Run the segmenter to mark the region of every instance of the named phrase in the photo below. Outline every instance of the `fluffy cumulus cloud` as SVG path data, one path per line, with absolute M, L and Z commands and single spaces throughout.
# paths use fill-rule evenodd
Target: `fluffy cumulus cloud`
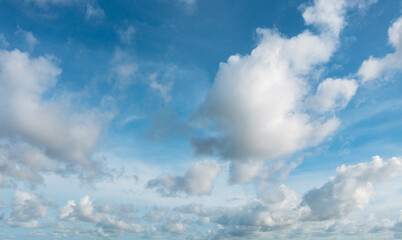
M 255 236 L 270 232 L 274 233 L 281 229 L 282 238 L 286 232 L 286 237 L 299 239 L 304 234 L 310 238 L 313 235 L 320 236 L 326 236 L 338 234 L 344 235 L 373 234 L 380 231 L 387 230 L 395 231 L 397 235 L 401 230 L 401 224 L 387 219 L 378 220 L 373 216 L 362 226 L 346 217 L 356 209 L 366 208 L 372 197 L 374 185 L 382 183 L 391 177 L 402 174 L 402 158 L 392 158 L 386 162 L 375 155 L 372 162 L 338 167 L 336 177 L 331 177 L 329 181 L 320 188 L 311 190 L 302 195 L 284 185 L 280 185 L 274 189 L 262 191 L 255 200 L 242 206 L 230 207 L 207 207 L 197 204 L 193 204 L 177 207 L 173 210 L 186 215 L 194 215 L 198 217 L 191 222 L 205 226 L 214 226 L 214 230 L 210 232 L 210 239 L 227 239 L 235 237 Z
M 14 199 L 11 208 L 11 212 L 9 217 L 5 221 L 6 225 L 17 227 L 24 227 L 31 228 L 38 227 L 39 224 L 38 219 L 46 217 L 48 208 L 50 205 L 50 201 L 36 195 L 25 192 L 15 191 Z
M 81 112 L 74 111 L 67 101 L 52 97 L 43 97 L 49 90 L 54 88 L 61 71 L 54 63 L 51 56 L 33 58 L 27 53 L 16 50 L 10 51 L 0 50 L 0 83 L 2 87 L 0 91 L 0 162 L 3 175 L 23 179 L 36 181 L 41 178 L 38 174 L 42 171 L 57 171 L 61 168 L 73 170 L 78 168 L 95 174 L 100 168 L 92 159 L 92 154 L 95 149 L 102 125 L 101 116 L 92 110 L 85 110 Z
M 276 233 L 287 239 L 313 236 L 345 235 L 350 236 L 369 234 L 385 231 L 396 236 L 401 232 L 401 221 L 392 221 L 385 218 L 381 219 L 371 216 L 363 226 L 347 216 L 354 210 L 366 207 L 373 194 L 373 186 L 402 173 L 402 158 L 393 158 L 385 162 L 376 155 L 372 162 L 338 167 L 336 175 L 320 188 L 311 190 L 302 195 L 284 185 L 268 189 L 260 189 L 261 193 L 248 203 L 238 206 L 216 206 L 212 205 L 208 207 L 195 203 L 172 208 L 155 206 L 139 217 L 131 204 L 120 204 L 109 201 L 93 201 L 88 195 L 77 201 L 71 200 L 64 206 L 59 209 L 60 229 L 54 229 L 55 236 L 71 237 L 80 234 L 76 236 L 99 236 L 99 238 L 113 238 L 125 235 L 156 238 L 160 236 L 166 236 L 170 239 L 190 238 L 194 235 L 204 239 L 229 239 L 235 237 L 263 237 L 278 238 Z M 10 216 L 5 219 L 5 224 L 12 226 L 29 227 L 36 227 L 40 225 L 39 219 L 46 217 L 50 202 L 44 198 L 28 193 L 16 191 Z
M 298 206 L 301 201 L 300 197 L 294 190 L 290 189 L 283 185 L 282 185 L 270 193 L 270 197 L 254 202 L 242 207 L 234 208 L 229 208 L 223 211 L 223 214 L 213 217 L 212 216 L 212 221 L 231 228 L 235 228 L 239 226 L 244 227 L 250 227 L 249 230 L 256 231 L 255 227 L 274 228 L 283 227 L 297 222 L 302 217 L 308 214 L 308 208 Z
M 333 114 L 328 114 L 345 107 L 357 89 L 357 83 L 352 79 L 326 79 L 320 83 L 315 94 L 310 79 L 315 67 L 328 61 L 336 49 L 338 42 L 338 35 L 344 25 L 344 16 L 349 5 L 346 1 L 328 1 L 316 0 L 313 5 L 305 8 L 303 14 L 306 24 L 316 26 L 319 30 L 319 34 L 315 34 L 307 30 L 294 37 L 288 38 L 273 30 L 265 29 L 257 29 L 260 41 L 257 47 L 248 55 L 243 56 L 237 55 L 231 56 L 226 63 L 221 63 L 212 88 L 193 118 L 194 123 L 205 127 L 210 130 L 207 136 L 193 139 L 193 144 L 197 154 L 215 154 L 233 161 L 265 160 L 294 153 L 296 151 L 319 144 L 333 132 L 339 126 L 340 122 Z
M 163 175 L 151 180 L 147 184 L 148 188 L 156 188 L 157 191 L 164 196 L 176 196 L 177 194 L 200 195 L 210 194 L 212 190 L 214 181 L 221 172 L 221 167 L 216 161 L 210 160 L 206 160 L 201 162 L 197 162 L 191 165 L 187 171 L 184 176 L 168 175 Z
M 355 80 L 339 79 L 335 79 L 330 78 L 326 79 L 318 85 L 316 94 L 308 98 L 306 101 L 307 108 L 309 108 L 317 112 L 322 113 L 336 110 L 345 108 L 349 101 L 355 94 L 358 88 L 358 84 Z
M 364 82 L 375 79 L 381 77 L 384 73 L 402 70 L 402 17 L 399 17 L 391 26 L 388 31 L 389 42 L 395 50 L 395 52 L 388 54 L 382 58 L 377 58 L 370 56 L 370 58 L 364 61 L 359 69 L 358 74 L 362 77 L 362 81 Z
M 136 217 L 134 213 L 132 205 L 118 204 L 113 204 L 109 202 L 104 203 L 100 202 L 93 202 L 89 196 L 85 196 L 77 202 L 73 200 L 68 201 L 66 205 L 60 208 L 59 214 L 59 218 L 64 221 L 73 222 L 81 221 L 95 224 L 102 229 L 103 232 L 111 236 L 123 232 L 138 232 L 141 230 L 140 226 L 135 222 Z
M 313 220 L 325 220 L 344 216 L 354 210 L 359 208 L 362 209 L 368 205 L 372 196 L 372 189 L 374 183 L 382 182 L 392 177 L 402 173 L 402 158 L 393 158 L 386 162 L 376 155 L 371 163 L 362 163 L 355 165 L 347 166 L 343 165 L 337 169 L 337 175 L 319 189 L 313 189 L 304 195 L 302 205 L 310 207 L 311 212 L 306 219 Z
M 316 26 L 320 28 L 324 32 L 330 34 L 338 35 L 344 26 L 345 25 L 344 18 L 346 11 L 347 2 L 345 1 L 330 0 L 326 1 L 319 0 L 315 0 L 314 5 L 306 8 L 303 13 L 303 17 L 306 23 L 307 24 L 311 24 Z

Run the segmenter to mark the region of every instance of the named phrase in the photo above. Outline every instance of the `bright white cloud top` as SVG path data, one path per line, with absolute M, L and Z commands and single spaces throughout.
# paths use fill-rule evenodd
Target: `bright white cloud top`
M 0 239 L 331 239 L 389 239 L 402 237 L 402 188 L 402 137 L 402 81 L 402 27 L 401 6 L 382 0 L 318 0 L 293 2 L 187 0 L 151 1 L 61 0 L 0 1 L 0 77 Z

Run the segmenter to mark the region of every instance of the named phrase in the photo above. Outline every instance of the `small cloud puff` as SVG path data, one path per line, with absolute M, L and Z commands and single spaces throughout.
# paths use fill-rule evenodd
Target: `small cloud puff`
M 221 172 L 221 167 L 216 161 L 210 160 L 206 160 L 201 162 L 197 162 L 191 165 L 187 171 L 184 176 L 167 175 L 163 175 L 149 181 L 148 180 L 147 187 L 150 188 L 155 188 L 163 196 L 176 196 L 177 194 L 184 193 L 190 195 L 204 195 L 209 194 L 212 190 L 213 184 L 215 180 Z

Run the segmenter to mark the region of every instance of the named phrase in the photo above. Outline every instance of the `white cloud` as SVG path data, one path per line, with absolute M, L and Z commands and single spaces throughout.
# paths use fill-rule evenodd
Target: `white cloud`
M 133 40 L 135 32 L 136 32 L 134 27 L 132 26 L 128 26 L 126 30 L 119 30 L 118 32 L 120 39 L 120 41 L 127 44 L 131 44 Z
M 301 200 L 297 193 L 283 185 L 282 185 L 270 193 L 270 198 L 267 198 L 263 201 L 256 201 L 245 206 L 234 208 L 230 208 L 224 209 L 223 214 L 215 216 L 212 216 L 213 221 L 229 228 L 239 226 L 251 227 L 252 229 L 257 226 L 260 227 L 276 228 L 290 225 L 298 222 L 300 218 L 308 214 L 308 208 L 304 207 L 299 207 Z
M 147 186 L 150 188 L 156 188 L 158 192 L 164 196 L 174 196 L 180 193 L 185 193 L 189 195 L 203 195 L 210 194 L 212 190 L 213 184 L 215 180 L 221 171 L 221 167 L 216 161 L 210 160 L 206 160 L 201 162 L 197 162 L 191 165 L 183 177 L 179 176 L 171 175 L 162 175 L 155 179 L 148 181 Z
M 86 11 L 85 18 L 87 21 L 100 21 L 104 19 L 105 15 L 104 11 L 100 6 L 88 3 L 86 7 Z
M 169 94 L 170 90 L 171 91 L 173 83 L 171 82 L 166 83 L 168 84 L 163 84 L 157 81 L 158 75 L 157 73 L 154 73 L 149 76 L 150 83 L 150 87 L 158 92 L 160 95 L 165 101 L 165 102 L 169 102 L 171 100 L 171 96 Z
M 163 230 L 167 231 L 168 232 L 179 233 L 183 232 L 186 228 L 184 224 L 180 222 L 166 222 L 163 226 Z
M 292 170 L 293 170 L 300 164 L 297 162 L 292 162 L 288 164 L 285 161 L 271 162 L 268 164 L 263 161 L 259 161 L 252 160 L 248 161 L 233 161 L 230 166 L 230 178 L 231 182 L 237 183 L 242 182 L 249 182 L 253 180 L 260 181 L 261 185 L 261 181 L 268 184 L 273 183 L 284 180 Z
M 25 192 L 21 192 L 17 190 L 15 192 L 14 199 L 12 205 L 12 210 L 9 218 L 7 218 L 5 223 L 10 226 L 22 227 L 26 227 L 30 228 L 37 227 L 39 223 L 37 219 L 46 217 L 48 208 L 50 204 L 49 201 L 41 197 Z
M 138 71 L 138 64 L 133 60 L 131 56 L 122 50 L 120 49 L 116 49 L 114 53 L 114 55 L 111 62 L 112 66 L 112 72 L 114 76 L 115 80 L 115 86 L 120 89 L 123 89 L 129 86 L 129 85 L 133 84 L 135 75 Z
M 322 31 L 331 34 L 338 35 L 345 24 L 344 20 L 344 16 L 346 12 L 346 7 L 347 3 L 346 1 L 332 0 L 315 0 L 314 5 L 306 8 L 303 13 L 303 17 L 306 23 L 307 24 L 311 24 L 321 28 Z
M 9 44 L 4 35 L 5 34 L 0 34 L 0 47 L 3 48 L 8 47 L 9 45 Z
M 209 93 L 206 101 L 201 107 L 195 116 L 195 120 L 204 124 L 212 121 L 217 124 L 224 136 L 199 139 L 195 139 L 194 145 L 199 153 L 215 153 L 229 159 L 263 159 L 272 158 L 292 153 L 303 148 L 316 145 L 336 129 L 339 124 L 339 119 L 333 118 L 324 120 L 318 119 L 313 119 L 300 108 L 308 92 L 307 85 L 307 80 L 302 77 L 315 65 L 328 60 L 334 48 L 333 41 L 327 41 L 319 36 L 312 35 L 309 31 L 287 40 L 275 32 L 260 29 L 261 41 L 257 48 L 252 51 L 251 55 L 242 57 L 238 55 L 233 56 L 228 59 L 228 63 L 221 64 L 213 87 Z
M 370 56 L 369 59 L 364 61 L 359 69 L 357 74 L 361 76 L 363 82 L 375 79 L 381 77 L 385 73 L 394 71 L 398 71 L 402 70 L 402 17 L 399 17 L 391 26 L 388 31 L 388 35 L 390 44 L 395 48 L 395 52 L 388 54 L 382 58 L 377 58 Z
M 139 224 L 135 223 L 136 216 L 135 216 L 132 205 L 114 204 L 108 202 L 104 203 L 92 201 L 89 196 L 84 196 L 77 203 L 73 200 L 68 201 L 66 205 L 60 208 L 59 214 L 59 218 L 66 221 L 73 222 L 79 221 L 93 223 L 102 228 L 104 232 L 109 231 L 112 233 L 117 233 L 121 231 L 130 232 L 138 232 L 142 230 Z
M 26 31 L 21 29 L 17 29 L 19 30 L 15 32 L 16 34 L 22 36 L 27 44 L 28 46 L 29 51 L 31 51 L 32 52 L 34 48 L 39 42 L 36 37 L 35 37 L 31 31 Z
M 33 182 L 42 182 L 43 179 L 41 173 L 44 172 L 61 172 L 62 168 L 58 162 L 48 157 L 42 149 L 33 146 L 27 143 L 16 140 L 15 141 L 7 140 L 0 140 L 0 167 L 4 176 Z M 0 182 L 0 186 L 2 185 Z
M 94 111 L 90 110 L 79 112 L 74 111 L 70 105 L 54 98 L 43 99 L 43 94 L 54 88 L 61 71 L 53 62 L 50 56 L 33 58 L 26 53 L 16 50 L 10 51 L 0 50 L 0 83 L 2 87 L 0 91 L 0 131 L 2 164 L 10 164 L 7 169 L 18 168 L 33 173 L 33 177 L 37 179 L 34 173 L 35 169 L 41 171 L 53 171 L 57 168 L 51 159 L 57 160 L 61 164 L 67 166 L 72 170 L 78 168 L 96 175 L 100 168 L 91 158 L 101 131 L 102 117 Z M 26 157 L 33 153 L 34 158 Z M 46 162 L 46 167 L 40 164 Z
M 153 207 L 145 216 L 145 218 L 149 221 L 154 222 L 158 222 L 162 221 L 162 219 L 166 216 L 167 208 L 159 207 Z
M 24 0 L 25 3 L 33 3 L 40 7 L 48 7 L 50 5 L 66 5 L 79 2 L 83 0 Z
M 198 0 L 175 0 L 178 4 L 182 6 L 185 12 L 185 13 L 190 14 L 194 13 L 195 9 L 196 9 L 196 5 Z
M 193 117 L 193 123 L 206 128 L 211 131 L 206 136 L 194 138 L 192 142 L 197 154 L 210 154 L 217 155 L 229 160 L 234 165 L 246 167 L 253 171 L 248 172 L 250 176 L 243 179 L 252 179 L 253 172 L 258 172 L 258 165 L 263 166 L 260 162 L 288 155 L 300 150 L 317 145 L 322 142 L 334 132 L 340 124 L 339 119 L 333 115 L 335 111 L 344 108 L 356 91 L 357 85 L 354 80 L 328 78 L 319 84 L 316 95 L 312 95 L 312 86 L 311 79 L 318 65 L 328 62 L 339 42 L 338 36 L 345 24 L 344 19 L 347 9 L 352 6 L 345 1 L 332 0 L 330 1 L 316 0 L 312 6 L 304 8 L 303 16 L 306 24 L 317 26 L 320 32 L 316 35 L 307 30 L 293 37 L 288 38 L 273 30 L 265 29 L 257 29 L 260 41 L 257 47 L 248 55 L 243 56 L 237 55 L 230 56 L 227 63 L 221 63 L 212 88 L 201 106 Z M 242 171 L 233 165 L 233 173 Z M 242 182 L 242 178 L 233 177 L 234 180 L 238 179 Z M 317 112 L 310 112 L 312 108 Z
M 358 88 L 358 84 L 355 80 L 341 79 L 336 79 L 328 78 L 319 84 L 316 95 L 309 97 L 306 102 L 307 107 L 312 109 L 318 112 L 323 113 L 336 110 L 345 108 L 350 100 L 355 94 Z
M 310 215 L 305 219 L 312 220 L 325 220 L 344 216 L 356 209 L 363 209 L 368 205 L 372 197 L 372 193 L 373 183 L 382 182 L 390 178 L 402 173 L 402 158 L 392 158 L 386 162 L 376 155 L 371 163 L 360 163 L 356 165 L 347 166 L 343 165 L 337 169 L 337 175 L 324 185 L 318 189 L 313 189 L 306 193 L 303 198 L 303 206 L 308 206 L 311 211 Z

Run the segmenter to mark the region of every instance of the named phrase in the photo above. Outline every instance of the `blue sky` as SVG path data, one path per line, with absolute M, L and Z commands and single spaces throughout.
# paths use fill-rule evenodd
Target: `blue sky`
M 402 238 L 402 155 L 402 71 L 402 2 L 381 0 L 288 0 L 284 1 L 162 0 L 133 1 L 79 0 L 0 0 L 0 238 L 5 239 L 373 239 Z

